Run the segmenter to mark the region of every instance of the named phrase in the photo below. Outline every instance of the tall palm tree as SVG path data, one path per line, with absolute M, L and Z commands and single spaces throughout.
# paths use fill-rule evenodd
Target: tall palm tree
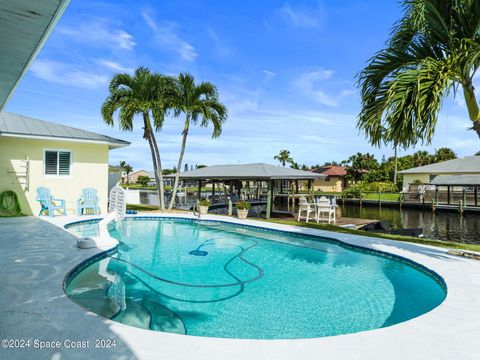
M 293 160 L 291 156 L 290 155 L 290 151 L 288 150 L 282 149 L 279 153 L 279 154 L 274 156 L 274 160 L 278 160 L 282 165 L 284 167 L 285 167 L 287 163 L 291 163 Z
M 415 145 L 419 140 L 423 143 L 430 143 L 433 136 L 442 102 L 448 95 L 450 90 L 462 89 L 473 130 L 480 136 L 480 112 L 472 82 L 473 77 L 480 65 L 480 0 L 403 0 L 404 16 L 395 26 L 385 49 L 378 52 L 358 76 L 358 84 L 361 88 L 362 108 L 358 118 L 358 125 L 373 145 L 380 145 L 381 141 L 392 142 L 404 147 Z
M 180 172 L 182 165 L 188 135 L 190 126 L 199 123 L 200 126 L 205 127 L 212 123 L 213 127 L 212 138 L 220 136 L 223 125 L 227 118 L 227 108 L 219 101 L 218 92 L 216 86 L 209 82 L 203 82 L 196 84 L 193 76 L 188 73 L 181 73 L 178 77 L 174 79 L 174 90 L 169 99 L 169 108 L 173 110 L 173 114 L 176 118 L 184 114 L 184 124 L 182 134 L 182 142 L 177 167 L 178 171 L 176 173 L 172 195 L 169 206 L 169 210 L 173 208 L 176 199 L 175 195 L 178 187 Z
M 129 164 L 125 164 L 123 167 L 124 170 L 126 174 L 127 184 L 128 185 L 129 185 L 130 177 L 129 179 L 129 174 L 133 171 L 133 167 L 130 165 Z
M 109 95 L 101 106 L 101 114 L 106 124 L 114 126 L 114 115 L 118 112 L 118 123 L 121 130 L 128 131 L 132 131 L 135 116 L 140 115 L 143 121 L 143 138 L 148 141 L 150 148 L 160 206 L 162 210 L 165 208 L 163 178 L 161 161 L 157 143 L 154 132 L 161 130 L 166 112 L 166 107 L 165 98 L 171 86 L 171 82 L 169 78 L 157 73 L 151 72 L 148 68 L 141 67 L 136 69 L 133 75 L 125 73 L 115 74 L 111 80 L 109 86 Z M 151 119 L 153 119 L 153 127 Z

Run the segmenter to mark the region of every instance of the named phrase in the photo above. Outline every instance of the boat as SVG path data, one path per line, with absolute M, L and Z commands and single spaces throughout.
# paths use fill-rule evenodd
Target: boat
M 423 237 L 423 228 L 417 228 L 395 229 L 390 229 L 390 223 L 383 221 L 376 221 L 365 225 L 359 228 L 359 230 L 363 230 L 369 232 L 384 234 L 398 235 L 403 236 L 419 237 Z

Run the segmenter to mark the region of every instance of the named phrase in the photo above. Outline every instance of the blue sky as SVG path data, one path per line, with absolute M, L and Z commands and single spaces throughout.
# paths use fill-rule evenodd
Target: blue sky
M 292 1 L 254 0 L 239 1 L 177 0 L 149 1 L 88 1 L 72 0 L 64 15 L 7 106 L 6 110 L 114 136 L 131 141 L 131 146 L 110 152 L 110 161 L 113 165 L 124 159 L 136 168 L 151 168 L 147 142 L 143 140 L 140 121 L 136 131 L 126 133 L 104 125 L 98 111 L 107 94 L 107 83 L 114 72 L 129 72 L 141 65 L 162 73 L 174 75 L 186 71 L 191 72 L 198 81 L 211 81 L 218 86 L 221 99 L 229 109 L 229 117 L 220 138 L 211 140 L 211 129 L 194 128 L 189 135 L 185 160 L 188 164 L 216 164 L 262 162 L 274 163 L 273 156 L 283 148 L 288 149 L 298 163 L 315 164 L 333 160 L 339 161 L 358 151 L 390 156 L 393 152 L 387 148 L 371 148 L 355 127 L 360 102 L 354 76 L 372 55 L 383 46 L 393 24 L 402 14 L 397 0 Z M 478 139 L 474 133 L 466 130 L 469 126 L 467 111 L 461 98 L 445 101 L 433 145 L 408 149 L 407 153 L 422 149 L 431 150 L 448 145 L 460 156 L 471 155 L 479 150 Z M 182 119 L 167 119 L 162 132 L 157 135 L 164 166 L 171 167 L 176 163 L 181 141 Z

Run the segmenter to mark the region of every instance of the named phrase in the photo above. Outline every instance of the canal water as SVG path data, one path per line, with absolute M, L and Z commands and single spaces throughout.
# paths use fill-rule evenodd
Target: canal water
M 357 204 L 348 204 L 343 205 L 339 205 L 339 211 L 343 217 L 374 219 L 389 222 L 392 229 L 418 228 L 424 228 L 424 237 L 433 239 L 456 242 L 476 244 L 480 244 L 480 214 L 474 213 L 465 213 L 462 215 L 456 212 L 433 212 L 428 210 L 424 210 L 407 208 L 400 209 L 396 208 L 365 205 L 361 207 Z
M 424 210 L 408 208 L 399 209 L 390 207 L 365 205 L 361 207 L 357 204 L 347 204 L 343 205 L 339 204 L 338 215 L 346 217 L 357 218 L 372 219 L 389 222 L 392 229 L 418 228 L 424 228 L 424 237 L 434 239 L 448 241 L 465 243 L 480 244 L 480 213 L 466 213 L 462 215 L 456 212 L 439 212 L 433 213 L 429 210 Z M 155 192 L 145 191 L 140 191 L 140 200 L 142 204 L 147 204 L 158 205 L 158 199 Z M 182 202 L 181 205 L 188 207 L 194 204 L 196 200 L 196 196 L 189 196 L 186 202 Z M 227 211 L 219 209 L 218 212 L 224 213 Z

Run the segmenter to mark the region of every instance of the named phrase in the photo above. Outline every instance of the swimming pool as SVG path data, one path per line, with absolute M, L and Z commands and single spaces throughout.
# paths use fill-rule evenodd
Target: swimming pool
M 87 309 L 100 315 L 125 324 L 152 330 L 209 337 L 259 339 L 287 339 L 320 337 L 351 333 L 389 326 L 417 317 L 433 309 L 445 299 L 446 289 L 440 278 L 421 266 L 400 258 L 356 247 L 331 239 L 214 221 L 156 217 L 148 218 L 127 218 L 109 231 L 120 243 L 118 249 L 84 264 L 72 272 L 66 282 L 66 292 L 71 299 Z M 68 230 L 80 236 L 95 235 L 98 225 L 91 221 L 69 225 Z

